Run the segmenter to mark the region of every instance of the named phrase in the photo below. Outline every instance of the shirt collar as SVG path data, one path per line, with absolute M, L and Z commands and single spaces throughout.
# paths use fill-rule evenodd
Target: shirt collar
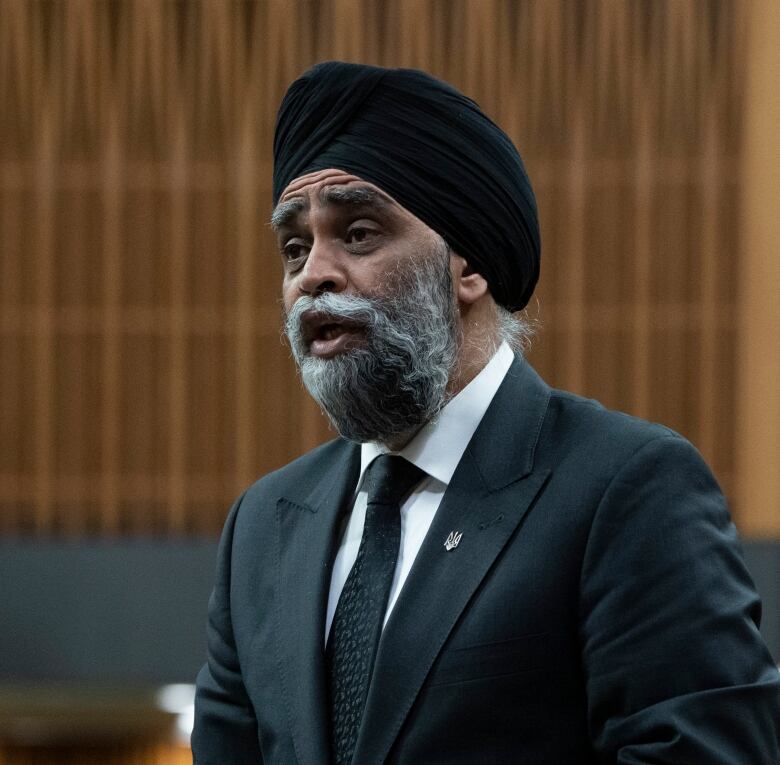
M 469 384 L 447 403 L 438 416 L 424 426 L 398 454 L 402 456 L 439 481 L 448 485 L 465 450 L 510 367 L 514 359 L 514 354 L 506 342 L 502 342 L 498 350 L 487 364 Z M 375 457 L 389 452 L 388 448 L 374 442 L 366 442 L 361 445 L 361 469 L 358 485 L 359 487 L 366 470 Z

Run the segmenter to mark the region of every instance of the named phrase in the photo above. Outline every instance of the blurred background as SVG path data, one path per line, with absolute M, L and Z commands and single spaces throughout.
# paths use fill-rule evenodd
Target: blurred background
M 245 485 L 334 434 L 300 386 L 279 330 L 281 270 L 267 223 L 271 208 L 271 149 L 275 111 L 287 85 L 312 62 L 332 58 L 426 69 L 469 93 L 508 132 L 522 152 L 538 198 L 543 234 L 542 279 L 528 313 L 541 324 L 529 358 L 548 382 L 677 429 L 702 450 L 726 493 L 765 606 L 764 631 L 776 658 L 780 658 L 780 92 L 780 3 L 770 0 L 117 0 L 0 0 L 0 765 L 60 763 L 186 763 L 194 676 L 205 657 L 205 615 L 218 536 L 230 503 Z

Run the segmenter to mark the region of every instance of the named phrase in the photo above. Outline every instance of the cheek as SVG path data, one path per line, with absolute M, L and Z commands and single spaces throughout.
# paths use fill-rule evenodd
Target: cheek
M 282 285 L 281 296 L 285 314 L 289 313 L 299 296 L 299 293 L 293 281 L 285 278 Z
M 366 296 L 370 296 L 383 291 L 390 277 L 390 270 L 374 266 L 373 268 L 366 268 L 356 269 L 351 275 L 351 282 L 352 291 L 359 295 Z
M 450 269 L 454 285 L 464 273 L 468 267 L 466 260 L 461 256 L 453 252 L 450 252 Z

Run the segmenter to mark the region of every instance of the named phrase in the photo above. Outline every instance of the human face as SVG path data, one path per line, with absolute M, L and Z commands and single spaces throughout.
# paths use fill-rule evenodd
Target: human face
M 345 253 L 344 264 L 332 268 L 335 278 L 327 271 L 285 300 L 287 316 L 285 329 L 304 384 L 343 436 L 359 442 L 378 441 L 396 449 L 445 404 L 448 381 L 457 365 L 460 337 L 448 246 L 439 236 L 420 238 L 422 250 L 408 251 L 408 240 L 396 241 L 390 233 L 394 231 L 393 217 L 383 210 L 391 202 L 376 197 L 375 189 L 357 185 L 356 190 L 315 192 L 328 203 L 362 206 L 337 227 L 338 242 L 327 252 Z M 367 240 L 366 232 L 354 233 L 364 226 L 376 237 L 385 237 L 385 247 L 370 239 L 383 269 L 377 274 L 357 268 L 361 284 L 370 284 L 370 295 L 358 290 L 350 270 L 353 240 Z M 280 248 L 293 281 L 306 269 L 317 244 L 299 235 L 280 239 Z M 273 216 L 280 232 L 283 214 L 300 214 L 302 204 L 285 208 L 283 201 Z M 377 202 L 384 213 L 376 215 L 365 204 Z M 400 207 L 398 214 L 405 217 L 406 212 Z M 394 253 L 394 263 L 385 262 Z M 373 255 L 364 255 L 359 264 Z M 301 258 L 300 270 L 294 261 Z
M 329 169 L 308 174 L 292 182 L 282 195 L 272 217 L 284 269 L 283 304 L 287 313 L 301 296 L 316 296 L 326 292 L 369 297 L 382 297 L 398 280 L 397 275 L 412 266 L 415 259 L 442 241 L 435 232 L 377 187 L 351 174 L 339 170 Z M 360 326 L 344 322 L 334 322 L 312 311 L 302 317 L 303 331 L 309 353 L 318 358 L 330 358 L 366 343 Z

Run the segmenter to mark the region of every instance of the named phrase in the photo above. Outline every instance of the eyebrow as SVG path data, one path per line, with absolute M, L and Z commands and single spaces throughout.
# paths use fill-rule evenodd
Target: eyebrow
M 383 194 L 377 190 L 366 186 L 326 186 L 320 192 L 319 196 L 322 203 L 349 206 L 373 206 L 383 207 L 389 205 L 389 199 Z
M 308 203 L 301 198 L 292 198 L 294 199 L 279 203 L 274 210 L 271 216 L 270 222 L 273 229 L 277 230 L 288 223 L 299 213 L 308 208 Z
M 363 207 L 374 206 L 380 208 L 385 208 L 391 204 L 390 198 L 375 189 L 362 186 L 326 186 L 319 191 L 319 198 L 322 204 L 332 204 L 347 207 Z M 271 227 L 277 230 L 290 222 L 296 215 L 308 209 L 308 201 L 302 198 L 294 198 L 277 205 L 271 216 Z

